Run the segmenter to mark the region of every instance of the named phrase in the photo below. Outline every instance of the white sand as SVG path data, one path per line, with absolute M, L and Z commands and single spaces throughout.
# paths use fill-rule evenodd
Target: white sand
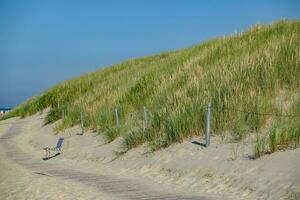
M 146 185 L 150 185 L 154 190 L 182 194 L 190 194 L 211 197 L 215 199 L 300 199 L 300 149 L 279 152 L 254 160 L 249 158 L 253 153 L 253 143 L 251 138 L 242 144 L 236 144 L 223 142 L 218 138 L 212 137 L 211 147 L 207 148 L 191 143 L 193 140 L 186 141 L 180 144 L 175 144 L 165 149 L 152 153 L 148 153 L 145 147 L 136 148 L 119 157 L 115 153 L 121 151 L 122 137 L 107 145 L 102 137 L 90 132 L 81 136 L 76 134 L 81 130 L 77 127 L 71 128 L 58 135 L 54 135 L 52 130 L 55 124 L 43 126 L 44 114 L 38 114 L 25 119 L 11 119 L 0 122 L 0 136 L 6 133 L 11 123 L 22 123 L 20 133 L 12 139 L 14 143 L 19 149 L 32 157 L 37 162 L 45 163 L 71 170 L 79 170 L 86 173 L 111 175 L 115 177 L 124 177 L 132 180 L 136 178 Z M 32 170 L 27 168 L 0 154 L 0 194 L 0 199 L 114 199 L 119 199 L 109 193 L 81 182 L 34 174 Z M 65 137 L 62 154 L 47 161 L 40 160 L 44 155 L 43 146 L 55 146 L 59 136 Z

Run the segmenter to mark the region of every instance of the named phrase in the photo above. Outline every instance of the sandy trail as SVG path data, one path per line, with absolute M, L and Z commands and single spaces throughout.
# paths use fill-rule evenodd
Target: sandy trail
M 121 156 L 115 153 L 122 151 L 122 137 L 107 144 L 102 134 L 98 135 L 88 131 L 83 135 L 78 135 L 81 129 L 77 126 L 65 130 L 58 135 L 54 135 L 53 128 L 61 121 L 48 125 L 44 125 L 45 111 L 24 119 L 11 119 L 0 122 L 0 199 L 8 200 L 37 199 L 168 199 L 229 199 L 238 200 L 242 199 L 249 200 L 296 200 L 300 199 L 300 148 L 272 154 L 255 160 L 251 159 L 253 153 L 255 137 L 250 137 L 239 143 L 213 136 L 210 148 L 205 148 L 193 142 L 204 142 L 199 138 L 191 138 L 181 143 L 174 144 L 169 147 L 152 153 L 147 150 L 147 146 L 141 146 L 131 150 Z M 44 155 L 43 146 L 54 146 L 61 135 L 66 139 L 63 145 L 62 154 L 46 161 L 41 160 Z
M 85 188 L 92 188 L 99 193 L 89 198 L 105 199 L 163 199 L 167 200 L 178 199 L 199 199 L 197 200 L 216 199 L 210 197 L 185 194 L 181 194 L 175 191 L 170 191 L 169 187 L 165 191 L 164 187 L 159 185 L 150 183 L 141 179 L 131 178 L 124 178 L 119 176 L 95 173 L 91 173 L 84 171 L 72 169 L 65 166 L 61 166 L 58 164 L 51 163 L 35 159 L 35 157 L 19 148 L 18 144 L 12 140 L 21 133 L 26 121 L 23 122 L 18 121 L 12 122 L 10 126 L 0 138 L 0 145 L 4 155 L 10 162 L 15 163 L 35 175 L 43 176 L 48 179 L 52 179 L 52 184 L 48 184 L 48 180 L 45 180 L 45 188 L 49 188 L 53 186 L 53 181 L 59 184 L 67 184 L 62 182 L 64 180 L 81 184 L 85 186 Z M 79 198 L 78 192 L 72 191 L 63 191 L 68 194 L 62 195 L 62 198 Z M 13 198 L 14 194 L 9 194 L 7 190 L 5 195 L 4 193 L 1 199 L 10 197 Z M 57 198 L 57 194 L 51 189 L 52 193 L 48 197 L 53 197 Z M 31 184 L 30 181 L 24 184 Z M 35 182 L 34 178 L 31 182 Z M 89 197 L 85 196 L 84 199 Z M 81 188 L 81 192 L 83 188 Z

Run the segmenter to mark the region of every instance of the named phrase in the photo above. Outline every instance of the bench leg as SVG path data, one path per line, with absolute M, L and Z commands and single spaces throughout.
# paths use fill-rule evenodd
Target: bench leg
M 45 149 L 45 157 L 46 159 L 50 157 L 50 150 L 49 149 Z

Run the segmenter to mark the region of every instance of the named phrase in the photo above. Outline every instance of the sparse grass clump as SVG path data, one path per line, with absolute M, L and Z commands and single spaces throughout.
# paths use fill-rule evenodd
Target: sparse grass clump
M 130 131 L 125 137 L 124 140 L 124 144 L 127 149 L 131 149 L 136 147 L 142 144 L 146 141 L 144 137 L 144 134 L 141 133 L 135 130 Z
M 116 126 L 112 127 L 108 127 L 106 131 L 104 132 L 105 134 L 106 140 L 109 142 L 111 142 L 121 135 L 122 133 L 126 133 L 127 129 L 127 127 L 125 126 Z
M 282 88 L 287 88 L 291 91 L 298 91 L 300 83 L 299 50 L 300 43 L 299 36 L 300 20 L 293 21 L 280 21 L 270 25 L 257 25 L 244 32 L 219 39 L 215 39 L 193 47 L 146 57 L 131 60 L 66 81 L 23 103 L 3 118 L 18 116 L 26 117 L 46 108 L 51 109 L 47 117 L 47 122 L 51 123 L 61 118 L 62 107 L 67 106 L 68 110 L 61 125 L 57 126 L 56 130 L 59 131 L 79 123 L 79 114 L 82 110 L 85 116 L 84 125 L 88 129 L 106 133 L 109 142 L 120 136 L 124 136 L 124 144 L 127 150 L 147 142 L 153 150 L 168 146 L 175 142 L 182 142 L 185 138 L 202 134 L 205 127 L 205 118 L 207 101 L 212 101 L 212 116 L 211 125 L 213 133 L 225 133 L 230 132 L 237 141 L 250 132 L 259 132 L 265 121 L 267 116 L 252 114 L 257 112 L 270 113 L 281 113 L 277 106 L 272 102 Z M 299 132 L 297 128 L 297 122 L 286 122 L 289 127 L 275 128 L 275 132 L 268 140 L 269 148 L 273 151 L 299 144 Z M 141 113 L 144 105 L 152 114 L 147 129 L 139 128 L 140 121 L 143 119 Z M 111 128 L 115 126 L 114 111 L 117 107 L 121 116 L 120 126 L 125 128 Z M 265 150 L 259 144 L 258 152 Z M 249 111 L 247 113 L 239 112 L 235 110 Z
M 257 137 L 255 147 L 255 158 L 258 158 L 262 156 L 265 152 L 265 147 L 266 143 L 265 142 L 265 138 L 262 136 L 257 135 Z
M 273 153 L 277 151 L 278 140 L 277 135 L 278 134 L 275 129 L 271 129 L 269 133 L 269 139 L 268 137 L 269 147 L 270 153 Z

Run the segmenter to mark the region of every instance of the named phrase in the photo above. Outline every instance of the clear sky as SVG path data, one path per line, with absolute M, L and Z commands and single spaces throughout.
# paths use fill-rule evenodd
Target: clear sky
M 258 23 L 269 23 L 280 18 L 295 19 L 300 19 L 300 0 L 251 0 L 247 1 L 219 0 L 114 0 L 101 1 L 75 0 L 70 1 L 56 0 L 38 0 L 34 1 L 26 0 L 0 0 L 0 107 L 13 107 L 30 97 L 37 94 L 62 81 L 87 72 L 132 58 L 190 46 L 211 38 L 233 33 L 235 31 L 241 31 L 251 25 Z

